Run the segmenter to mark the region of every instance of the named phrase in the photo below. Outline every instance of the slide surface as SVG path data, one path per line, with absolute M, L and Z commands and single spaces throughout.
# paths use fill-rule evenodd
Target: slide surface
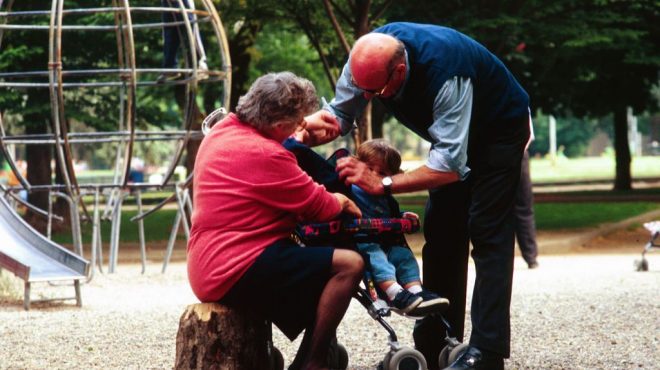
M 4 197 L 0 196 L 0 267 L 9 270 L 19 277 L 28 282 L 41 281 L 81 279 L 86 277 L 89 265 L 88 261 L 46 238 L 30 226 L 13 210 Z

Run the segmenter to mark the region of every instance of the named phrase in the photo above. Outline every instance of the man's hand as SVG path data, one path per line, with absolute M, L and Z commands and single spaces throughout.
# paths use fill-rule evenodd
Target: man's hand
M 353 157 L 346 157 L 338 159 L 336 168 L 340 178 L 347 184 L 354 184 L 358 186 L 368 193 L 375 195 L 380 195 L 384 194 L 384 189 L 382 183 L 382 177 L 372 170 L 364 163 Z
M 340 128 L 339 123 L 334 115 L 328 111 L 322 109 L 306 117 L 305 116 L 306 125 L 304 129 L 305 133 L 296 134 L 295 139 L 311 147 L 327 143 L 338 137 L 340 133 Z

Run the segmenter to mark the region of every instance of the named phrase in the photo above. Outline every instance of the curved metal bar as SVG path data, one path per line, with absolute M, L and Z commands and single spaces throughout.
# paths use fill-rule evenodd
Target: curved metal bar
M 130 83 L 126 101 L 126 120 L 127 128 L 130 133 L 129 140 L 125 148 L 123 174 L 120 182 L 124 187 L 127 184 L 131 161 L 135 135 L 136 98 L 137 79 L 136 70 L 135 47 L 132 28 L 131 12 L 129 2 L 129 0 L 122 0 L 124 10 L 123 15 L 126 26 L 123 30 L 124 51 L 126 52 L 126 61 L 130 70 L 129 81 Z
M 60 87 L 62 82 L 61 73 L 61 32 L 60 28 L 62 20 L 61 12 L 63 5 L 63 0 L 52 0 L 52 10 L 50 23 L 49 44 L 49 80 L 51 107 L 51 115 L 56 142 L 55 151 L 62 173 L 65 185 L 69 194 L 74 194 L 74 193 L 63 149 L 62 138 L 62 131 L 64 117 L 63 96 L 63 92 Z
M 26 207 L 36 214 L 37 214 L 43 217 L 49 217 L 49 212 L 37 207 L 30 203 L 21 199 L 21 198 L 12 192 L 13 188 L 9 188 L 2 184 L 0 184 L 0 190 L 13 199 Z M 60 216 L 52 214 L 54 215 L 50 216 L 60 222 L 65 220 Z
M 113 30 L 118 26 L 106 25 L 96 25 L 92 26 L 86 25 L 63 25 L 62 28 L 65 31 L 106 31 Z M 49 29 L 48 26 L 42 25 L 22 25 L 14 24 L 10 25 L 4 24 L 0 24 L 0 30 L 25 30 L 44 31 Z M 136 29 L 147 29 L 167 27 L 180 25 L 184 25 L 184 22 L 175 22 L 167 23 L 158 22 L 154 23 L 146 23 L 136 24 L 131 28 Z M 209 17 L 203 17 L 195 23 L 205 23 L 211 21 Z
M 185 23 L 187 36 L 188 36 L 189 48 L 191 57 L 189 62 L 186 57 L 186 63 L 191 62 L 193 71 L 191 83 L 186 85 L 186 98 L 184 108 L 184 126 L 186 131 L 186 135 L 179 143 L 172 161 L 163 178 L 163 185 L 167 183 L 171 178 L 181 158 L 189 140 L 194 118 L 193 104 L 196 104 L 196 96 L 198 76 L 197 68 L 198 68 L 197 40 L 190 22 L 186 14 L 186 5 L 183 0 L 178 2 L 181 16 Z
M 63 10 L 62 14 L 90 14 L 108 12 L 123 12 L 125 8 L 115 6 L 113 7 L 89 8 L 69 9 Z M 4 12 L 0 12 L 0 18 L 5 17 L 16 17 L 25 16 L 44 15 L 48 15 L 51 13 L 46 10 L 38 10 L 24 11 L 10 12 L 9 10 Z M 169 12 L 178 12 L 180 11 L 169 7 L 131 7 L 131 11 L 140 12 L 154 12 L 158 13 Z M 189 9 L 186 13 L 195 13 L 193 14 L 208 16 L 210 13 L 200 10 Z M 2 4 L 0 0 L 0 8 Z
M 116 74 L 120 76 L 127 76 L 132 71 L 129 69 L 92 69 L 88 70 L 62 70 L 62 76 L 78 76 L 91 75 L 96 76 L 101 75 Z M 47 69 L 42 71 L 7 72 L 0 72 L 0 78 L 24 78 L 36 76 L 48 76 L 49 72 Z M 192 73 L 193 69 L 177 68 L 136 68 L 137 74 L 148 73 L 179 72 L 180 73 Z M 209 71 L 209 73 L 215 73 L 218 75 L 223 75 L 224 71 Z
M 166 204 L 177 198 L 176 197 L 176 187 L 175 192 L 171 195 L 149 210 L 143 213 L 138 214 L 130 219 L 134 221 L 142 219 L 162 208 Z M 193 173 L 190 173 L 182 185 L 180 185 L 183 189 L 189 187 L 192 183 L 193 177 Z
M 232 70 L 229 47 L 224 27 L 217 11 L 211 0 L 202 0 L 206 8 L 210 13 L 215 26 L 213 27 L 218 43 L 219 48 L 221 52 L 222 64 L 223 69 L 226 73 L 224 77 L 225 84 L 223 93 L 222 106 L 229 110 L 230 106 L 230 98 L 232 82 L 231 77 L 231 68 Z
M 125 82 L 118 82 L 111 81 L 107 82 L 91 82 L 87 83 L 83 82 L 73 83 L 63 83 L 61 88 L 84 88 L 107 87 L 122 87 Z M 193 81 L 193 78 L 187 78 L 185 79 L 168 81 L 161 83 L 154 81 L 148 81 L 136 82 L 136 86 L 154 86 L 183 85 L 188 84 Z M 49 83 L 35 83 L 13 82 L 0 82 L 0 87 L 31 88 L 42 88 L 49 87 Z M 204 80 L 204 83 L 209 83 L 226 80 L 221 76 L 224 76 L 223 72 L 209 71 L 209 73 L 218 77 L 216 78 L 211 78 Z M 169 72 L 174 70 L 168 70 Z

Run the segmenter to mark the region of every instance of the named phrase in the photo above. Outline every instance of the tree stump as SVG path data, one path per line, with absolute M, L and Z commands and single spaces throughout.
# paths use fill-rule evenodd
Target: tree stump
M 176 340 L 176 352 L 175 369 L 221 369 L 225 370 L 260 369 L 271 369 L 268 346 L 271 339 L 270 324 L 262 319 L 258 319 L 216 303 L 190 304 L 181 317 Z

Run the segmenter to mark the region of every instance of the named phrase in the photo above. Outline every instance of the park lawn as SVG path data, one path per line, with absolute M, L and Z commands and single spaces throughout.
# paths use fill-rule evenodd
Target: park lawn
M 595 227 L 601 224 L 616 222 L 654 210 L 660 209 L 660 203 L 654 202 L 577 202 L 573 203 L 565 202 L 558 203 L 538 203 L 534 205 L 536 223 L 539 230 L 556 230 Z M 409 197 L 399 197 L 401 210 L 418 213 L 423 223 L 425 203 L 424 205 L 425 196 Z
M 595 227 L 604 223 L 616 222 L 660 208 L 660 203 L 654 202 L 583 202 L 579 203 L 539 203 L 534 206 L 537 226 L 538 230 L 556 230 Z M 168 240 L 176 210 L 165 209 L 148 216 L 145 220 L 145 242 Z M 122 215 L 120 242 L 139 242 L 137 223 L 129 220 L 137 213 L 134 211 L 124 211 Z M 416 212 L 423 222 L 425 196 L 415 196 L 413 197 L 400 197 L 399 199 L 402 210 Z M 52 240 L 61 244 L 71 244 L 71 237 L 68 232 L 54 235 Z M 102 222 L 102 240 L 104 244 L 109 243 L 110 239 L 110 222 Z M 91 225 L 86 223 L 83 227 L 83 243 L 91 243 Z M 178 238 L 182 239 L 184 235 L 180 232 Z
M 164 209 L 153 213 L 144 219 L 144 233 L 146 242 L 168 240 L 174 220 L 176 210 Z M 122 219 L 120 233 L 120 242 L 139 242 L 138 223 L 129 220 L 138 213 L 136 211 L 122 211 Z M 106 245 L 110 242 L 111 221 L 102 221 L 101 226 L 101 236 L 103 244 Z M 91 243 L 92 237 L 92 227 L 91 223 L 86 223 L 81 225 L 82 231 L 82 239 L 84 244 Z M 72 241 L 71 235 L 69 231 L 57 234 L 54 234 L 52 239 L 57 243 L 71 245 Z M 178 238 L 183 238 L 182 233 Z
M 654 202 L 585 202 L 583 203 L 543 203 L 535 204 L 534 208 L 536 219 L 537 229 L 542 230 L 569 229 L 593 227 L 606 223 L 618 222 L 651 211 L 660 209 L 660 203 Z
M 615 158 L 605 156 L 603 157 L 561 158 L 554 162 L 545 158 L 532 158 L 530 161 L 530 171 L 533 183 L 572 181 L 597 180 L 603 180 L 614 179 L 615 173 Z M 631 174 L 634 179 L 660 177 L 660 156 L 645 156 L 643 157 L 633 157 L 631 165 Z

